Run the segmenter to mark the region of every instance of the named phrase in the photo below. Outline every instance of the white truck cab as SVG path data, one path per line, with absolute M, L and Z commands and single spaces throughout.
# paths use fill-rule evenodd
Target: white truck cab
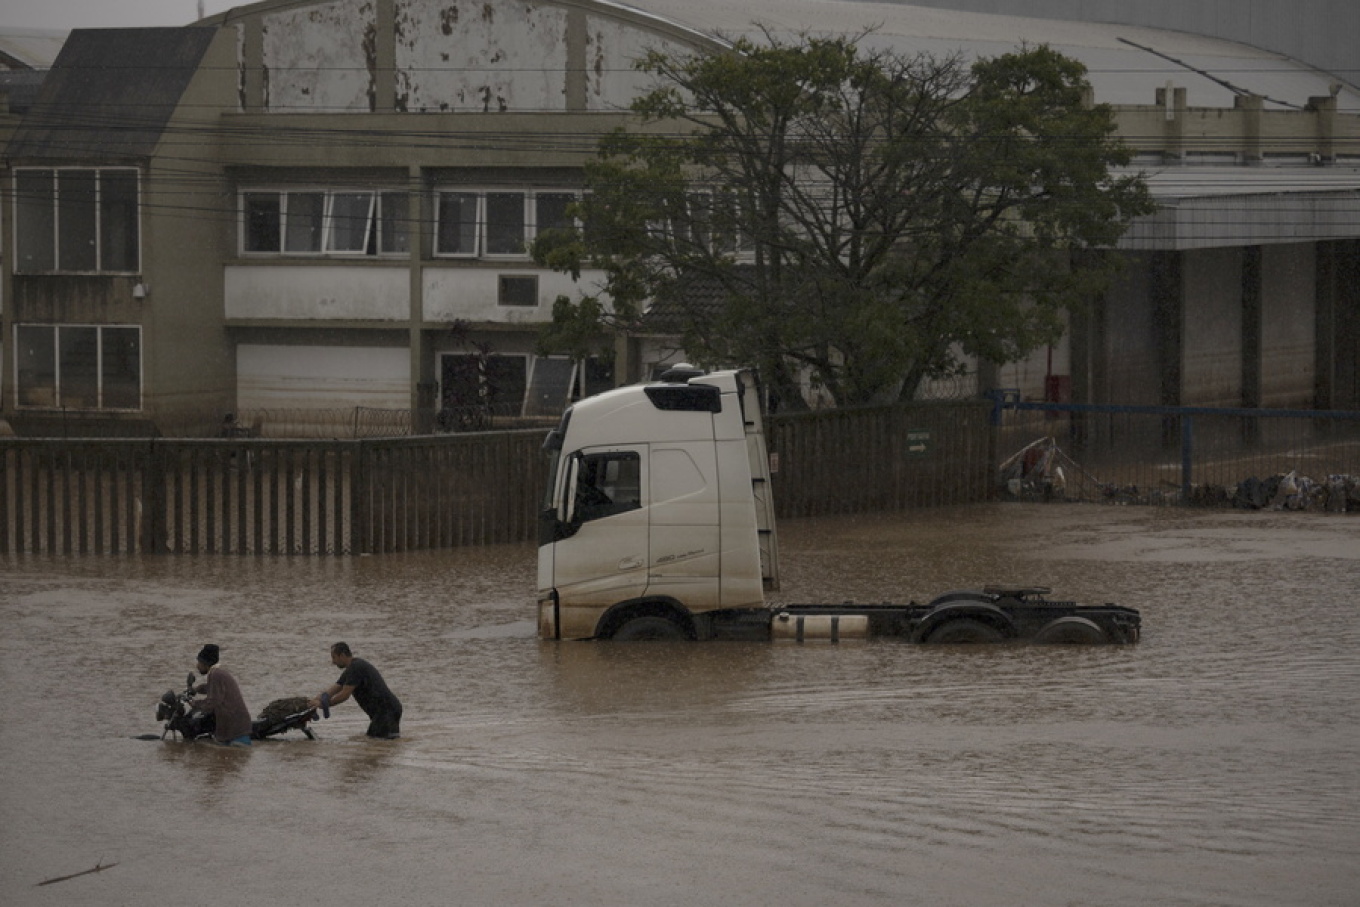
M 581 401 L 569 408 L 544 445 L 552 464 L 540 521 L 538 578 L 540 637 L 547 639 L 703 636 L 700 615 L 716 611 L 764 610 L 764 592 L 778 587 L 778 559 L 758 388 L 753 373 L 739 369 L 708 374 L 683 366 L 668 371 L 660 381 L 618 388 Z

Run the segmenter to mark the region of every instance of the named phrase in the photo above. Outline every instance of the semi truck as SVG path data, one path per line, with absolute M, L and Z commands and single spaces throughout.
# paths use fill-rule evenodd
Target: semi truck
M 1112 604 L 1087 605 L 1051 598 L 1048 587 L 1005 585 L 948 591 L 927 602 L 855 604 L 779 603 L 769 597 L 779 590 L 779 555 L 770 467 L 759 385 L 751 369 L 712 371 L 678 365 L 651 382 L 616 388 L 570 405 L 543 444 L 550 465 L 539 523 L 538 572 L 538 628 L 544 640 L 668 640 L 755 639 L 838 642 L 884 636 L 927 645 L 1013 642 L 1130 644 L 1139 640 L 1140 616 L 1136 609 Z

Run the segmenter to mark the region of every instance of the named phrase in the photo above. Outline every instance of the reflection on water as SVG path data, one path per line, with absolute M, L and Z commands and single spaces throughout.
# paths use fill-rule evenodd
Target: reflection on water
M 782 527 L 786 601 L 901 601 L 998 580 L 1052 586 L 1056 596 L 1133 605 L 1144 611 L 1144 642 L 1131 648 L 1000 647 L 957 651 L 879 641 L 832 645 L 540 643 L 533 635 L 534 551 L 524 546 L 348 559 L 15 558 L 0 564 L 0 904 L 170 903 L 196 888 L 256 901 L 446 904 L 917 904 L 1351 905 L 1360 886 L 1360 704 L 1359 523 L 1337 516 L 1062 506 L 977 506 L 871 518 L 794 521 Z M 296 734 L 241 749 L 131 739 L 152 731 L 160 692 L 180 684 L 202 642 L 219 642 L 254 711 L 278 696 L 312 694 L 336 678 L 326 648 L 341 638 L 378 666 L 406 705 L 401 742 L 368 741 L 357 706 L 341 704 L 311 742 Z M 45 887 L 36 883 L 100 864 L 119 866 Z

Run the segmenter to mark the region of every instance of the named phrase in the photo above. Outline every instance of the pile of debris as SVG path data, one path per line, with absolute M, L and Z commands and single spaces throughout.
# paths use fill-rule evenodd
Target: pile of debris
M 1233 507 L 1257 510 L 1319 510 L 1327 512 L 1360 512 L 1360 476 L 1348 475 L 1330 475 L 1322 483 L 1292 472 L 1263 479 L 1252 477 L 1238 484 L 1233 490 L 1229 501 Z M 1228 488 L 1222 491 L 1227 496 Z
M 1081 500 L 1100 495 L 1106 486 L 1087 472 L 1074 460 L 1058 447 L 1054 438 L 1046 437 L 1030 443 L 1002 463 L 999 470 L 1001 488 L 1009 497 L 1032 500 Z
M 1295 510 L 1360 513 L 1360 476 L 1340 474 L 1319 481 L 1291 472 L 1262 479 L 1253 476 L 1235 485 L 1191 485 L 1188 501 L 1184 497 L 1180 488 L 1141 489 L 1138 485 L 1119 485 L 1100 481 L 1059 448 L 1052 436 L 1036 440 L 1007 459 L 999 468 L 999 486 L 1005 496 L 1021 500 L 1084 500 L 1118 504 L 1177 505 L 1185 503 L 1206 507 L 1230 507 L 1255 510 Z

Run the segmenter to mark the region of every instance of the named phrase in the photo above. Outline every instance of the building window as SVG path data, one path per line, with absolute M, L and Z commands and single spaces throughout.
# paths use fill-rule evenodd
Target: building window
M 500 275 L 498 282 L 498 304 L 503 306 L 524 307 L 536 307 L 538 303 L 538 275 Z
M 560 190 L 545 191 L 493 190 L 483 191 L 452 190 L 438 192 L 435 254 L 453 257 L 529 257 L 529 243 L 539 231 L 571 224 L 566 208 L 577 199 L 574 193 Z
M 573 221 L 567 212 L 567 207 L 576 201 L 576 197 L 573 193 L 557 192 L 545 192 L 536 194 L 534 207 L 536 232 L 542 232 L 546 230 L 571 226 Z
M 136 273 L 139 269 L 139 173 L 131 168 L 74 168 L 32 169 L 20 168 L 15 171 L 17 273 Z
M 407 193 L 366 190 L 299 190 L 291 191 L 251 190 L 242 193 L 242 252 L 246 254 L 361 256 L 398 255 L 409 254 L 409 201 Z
M 135 326 L 89 325 L 22 325 L 16 325 L 15 337 L 16 383 L 19 406 L 81 410 L 137 410 L 141 408 L 141 347 L 140 328 Z
M 473 408 L 499 416 L 518 416 L 522 410 L 527 384 L 528 356 L 490 354 L 484 355 L 446 353 L 440 356 L 440 391 L 441 409 L 461 413 Z
M 651 238 L 669 245 L 679 254 L 724 256 L 749 261 L 754 251 L 754 245 L 749 236 L 740 231 L 740 218 L 737 199 L 729 192 L 713 190 L 687 193 L 683 198 L 672 200 L 674 214 L 650 224 Z
M 486 194 L 487 230 L 486 254 L 490 256 L 522 256 L 527 254 L 528 222 L 526 215 L 526 194 L 521 192 L 495 192 Z
M 612 363 L 603 363 L 593 357 L 581 362 L 565 358 L 551 357 L 536 357 L 531 364 L 523 412 L 524 416 L 559 417 L 571 402 L 614 387 Z
M 476 193 L 454 192 L 440 192 L 438 207 L 438 224 L 436 250 L 438 254 L 453 256 L 478 256 L 479 197 Z
M 317 192 L 292 192 L 285 194 L 284 239 L 284 253 L 320 253 L 324 224 L 325 194 Z

